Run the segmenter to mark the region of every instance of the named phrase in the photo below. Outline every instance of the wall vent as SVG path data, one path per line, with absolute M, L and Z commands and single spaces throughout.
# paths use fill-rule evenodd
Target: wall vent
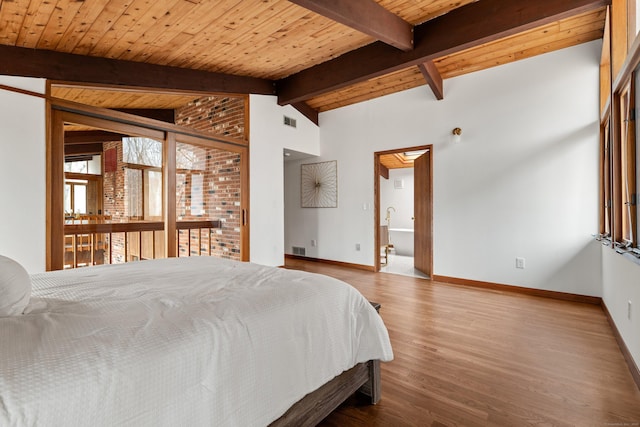
M 306 254 L 306 248 L 304 247 L 298 247 L 294 246 L 292 247 L 293 251 L 293 255 L 305 256 Z
M 295 128 L 297 127 L 296 119 L 287 116 L 283 116 L 283 121 L 284 125 L 289 126 Z

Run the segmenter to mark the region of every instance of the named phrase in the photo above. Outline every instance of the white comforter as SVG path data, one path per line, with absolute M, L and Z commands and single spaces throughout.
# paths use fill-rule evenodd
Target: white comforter
M 33 294 L 25 315 L 0 318 L 0 426 L 59 426 L 264 426 L 276 419 L 303 396 L 355 364 L 372 359 L 391 360 L 393 356 L 385 326 L 373 308 L 355 289 L 341 281 L 324 276 L 205 257 L 193 257 L 94 267 L 33 275 Z

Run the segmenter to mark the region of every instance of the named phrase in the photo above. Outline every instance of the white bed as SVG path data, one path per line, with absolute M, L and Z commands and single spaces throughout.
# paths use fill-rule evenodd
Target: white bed
M 31 275 L 33 290 L 25 314 L 0 318 L 0 426 L 109 426 L 120 425 L 141 426 L 264 426 L 274 421 L 307 394 L 360 362 L 378 359 L 389 362 L 393 357 L 387 331 L 379 315 L 362 295 L 346 283 L 325 276 L 206 257 L 147 261 Z

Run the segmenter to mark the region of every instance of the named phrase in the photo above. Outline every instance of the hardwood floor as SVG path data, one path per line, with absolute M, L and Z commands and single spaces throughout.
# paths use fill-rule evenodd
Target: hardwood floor
M 378 405 L 369 406 L 354 396 L 322 422 L 323 426 L 640 426 L 640 392 L 633 380 L 601 307 L 595 305 L 557 300 L 514 293 L 473 288 L 384 273 L 374 273 L 307 261 L 287 259 L 287 267 L 326 274 L 346 281 L 358 289 L 365 297 L 382 305 L 380 312 L 389 331 L 395 357 L 392 362 L 382 364 L 382 399 Z

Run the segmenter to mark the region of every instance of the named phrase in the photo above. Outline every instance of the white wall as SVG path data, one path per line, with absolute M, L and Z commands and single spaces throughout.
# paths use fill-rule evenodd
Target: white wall
M 45 271 L 46 215 L 46 201 L 45 197 L 46 169 L 45 101 L 41 98 L 0 89 L 0 254 L 14 259 L 19 262 L 31 273 Z M 43 94 L 45 90 L 45 81 L 40 79 L 0 76 L 0 84 Z
M 252 262 L 268 265 L 277 266 L 284 264 L 284 192 L 283 188 L 284 174 L 283 149 L 289 149 L 314 155 L 320 155 L 319 128 L 291 106 L 281 107 L 277 105 L 276 97 L 261 95 L 250 95 L 250 258 Z M 297 128 L 288 127 L 283 124 L 283 115 L 297 119 Z
M 635 361 L 636 366 L 640 366 L 640 265 L 628 260 L 608 247 L 602 247 L 603 291 L 602 298 L 631 354 Z M 632 309 L 631 318 L 628 317 L 628 301 L 632 301 Z
M 314 217 L 299 209 L 287 213 L 288 218 L 305 218 L 287 222 L 288 234 L 306 243 L 314 233 L 318 239 L 317 257 L 373 266 L 375 256 L 373 212 L 363 207 L 373 206 L 373 152 L 429 144 L 434 144 L 434 274 L 595 296 L 601 295 L 600 251 L 591 236 L 597 229 L 598 160 L 599 128 L 598 102 L 600 41 L 581 45 L 445 81 L 445 100 L 437 101 L 425 86 L 320 114 L 322 155 L 317 161 L 338 160 L 338 209 L 316 209 Z M 451 129 L 458 126 L 463 129 L 462 141 L 456 144 L 450 140 Z M 515 257 L 526 258 L 526 269 L 515 269 Z M 286 181 L 300 182 L 293 167 Z M 361 251 L 355 251 L 355 243 L 361 243 Z

